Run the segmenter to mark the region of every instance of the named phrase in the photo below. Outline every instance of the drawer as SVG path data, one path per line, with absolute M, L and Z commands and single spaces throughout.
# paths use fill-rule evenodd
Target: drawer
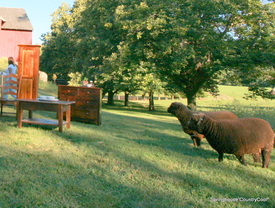
M 73 117 L 72 120 L 75 121 L 79 122 L 90 123 L 98 125 L 101 125 L 101 120 L 97 118 L 97 119 L 86 118 L 82 118 L 78 117 L 78 118 Z
M 72 95 L 76 96 L 78 93 L 78 89 L 76 88 L 71 88 L 67 87 L 69 88 L 59 88 L 59 90 L 58 94 L 71 95 Z
M 96 120 L 98 117 L 98 112 L 97 110 L 93 110 L 77 109 L 76 111 L 76 109 L 72 111 L 72 117 L 75 118 L 91 119 Z
M 79 92 L 78 96 L 83 97 L 99 97 L 100 95 L 100 90 L 86 89 L 81 89 Z
M 73 95 L 63 94 L 59 94 L 58 96 L 59 100 L 66 101 L 76 101 L 76 99 L 77 97 Z
M 76 106 L 79 107 L 94 108 L 99 108 L 99 107 L 100 104 L 98 100 L 90 100 L 92 99 L 88 100 L 82 100 L 84 99 L 78 100 L 77 98 L 76 102 Z

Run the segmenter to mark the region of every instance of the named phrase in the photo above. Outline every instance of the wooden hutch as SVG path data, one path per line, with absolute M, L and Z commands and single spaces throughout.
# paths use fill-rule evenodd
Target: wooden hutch
M 39 75 L 40 50 L 41 45 L 19 45 L 19 49 L 18 68 L 18 75 L 21 75 L 22 77 L 20 88 L 20 93 L 18 96 L 19 99 L 36 99 L 38 95 Z

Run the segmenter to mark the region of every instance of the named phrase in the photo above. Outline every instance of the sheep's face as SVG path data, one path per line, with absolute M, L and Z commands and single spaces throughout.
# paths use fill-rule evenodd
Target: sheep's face
M 186 111 L 189 111 L 187 107 L 181 103 L 179 102 L 174 102 L 168 107 L 167 111 L 172 114 L 176 116 L 181 114 Z
M 202 133 L 202 128 L 203 124 L 202 123 L 204 119 L 204 116 L 206 115 L 202 114 L 196 114 L 192 115 L 192 116 L 187 124 L 187 125 L 189 129 L 197 131 L 198 133 Z

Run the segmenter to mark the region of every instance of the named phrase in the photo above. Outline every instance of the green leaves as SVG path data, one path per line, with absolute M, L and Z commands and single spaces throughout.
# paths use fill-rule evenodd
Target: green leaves
M 45 41 L 45 56 L 54 60 L 51 65 L 43 58 L 43 63 L 50 66 L 58 66 L 58 70 L 69 69 L 66 73 L 78 71 L 84 74 L 83 76 L 92 78 L 101 87 L 116 92 L 125 90 L 130 91 L 146 87 L 151 83 L 144 80 L 162 80 L 162 85 L 174 86 L 188 96 L 186 97 L 195 102 L 196 95 L 203 89 L 216 93 L 217 75 L 220 71 L 227 69 L 231 71 L 238 71 L 244 74 L 253 71 L 255 67 L 260 66 L 264 69 L 267 66 L 274 66 L 274 19 L 274 6 L 261 4 L 260 0 L 239 0 L 231 1 L 213 0 L 197 1 L 193 0 L 183 1 L 158 1 L 150 0 L 142 2 L 135 0 L 131 1 L 121 0 L 78 0 L 70 11 L 64 4 L 54 15 L 52 35 Z M 61 55 L 51 54 L 58 51 L 62 49 L 62 57 L 68 64 L 61 64 Z

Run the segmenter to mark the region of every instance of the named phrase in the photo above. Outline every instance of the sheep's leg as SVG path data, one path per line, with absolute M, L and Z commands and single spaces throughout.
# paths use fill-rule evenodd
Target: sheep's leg
M 197 147 L 200 147 L 201 143 L 201 139 L 197 137 L 195 138 L 197 145 Z
M 221 162 L 223 161 L 223 153 L 219 153 L 218 161 Z
M 257 162 L 261 162 L 260 158 L 260 154 L 258 153 L 253 153 L 252 156 L 255 163 Z
M 235 155 L 240 162 L 242 164 L 246 166 L 248 164 L 245 162 L 244 155 Z
M 262 157 L 262 167 L 264 168 L 268 168 L 270 160 L 270 151 L 264 150 L 263 149 L 261 153 Z
M 197 143 L 195 139 L 192 139 L 193 141 L 194 146 L 197 147 L 198 147 Z
M 197 140 L 195 136 L 193 135 L 192 134 L 191 138 L 195 147 L 198 147 Z
M 189 134 L 191 138 L 193 141 L 194 146 L 196 147 L 200 147 L 202 138 L 204 138 L 204 135 L 200 134 L 195 131 L 193 131 L 189 129 L 183 129 L 184 132 Z
M 201 142 L 201 138 L 197 137 L 199 136 L 194 135 L 190 135 L 192 140 L 193 140 L 193 143 L 195 147 L 200 147 Z

